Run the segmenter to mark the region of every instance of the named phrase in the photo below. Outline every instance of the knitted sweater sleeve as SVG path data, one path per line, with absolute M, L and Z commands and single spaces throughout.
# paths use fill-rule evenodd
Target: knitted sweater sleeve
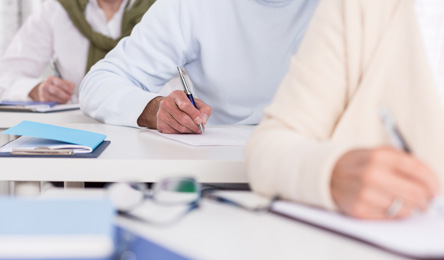
M 273 102 L 265 111 L 265 117 L 254 133 L 246 149 L 246 167 L 252 189 L 262 194 L 270 196 L 278 195 L 282 198 L 305 203 L 333 210 L 337 209 L 331 195 L 330 188 L 331 174 L 339 158 L 352 148 L 352 142 L 347 142 L 346 137 L 339 140 L 333 135 L 342 122 L 349 106 L 356 93 L 367 65 L 371 63 L 372 55 L 377 48 L 385 27 L 393 16 L 400 1 L 369 1 L 325 0 L 320 3 L 298 52 L 291 60 L 287 75 L 284 79 Z M 352 132 L 353 120 L 349 120 L 351 124 L 342 124 L 342 133 Z
M 183 31 L 187 24 L 182 21 L 181 5 L 184 1 L 172 0 L 155 1 L 142 20 L 133 30 L 130 37 L 124 38 L 105 58 L 94 65 L 82 82 L 79 93 L 81 110 L 88 115 L 100 121 L 111 124 L 131 126 L 137 126 L 137 119 L 151 99 L 155 98 L 160 90 L 177 72 L 176 67 L 185 61 L 187 40 L 184 36 L 192 37 Z

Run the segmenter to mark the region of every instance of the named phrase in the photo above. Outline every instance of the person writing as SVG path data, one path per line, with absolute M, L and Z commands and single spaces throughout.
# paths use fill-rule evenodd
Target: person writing
M 444 117 L 442 92 L 444 79 L 442 73 L 435 73 L 443 62 L 444 42 L 440 34 L 440 25 L 434 17 L 443 22 L 444 4 L 436 1 L 326 0 L 319 5 L 298 53 L 291 60 L 289 70 L 272 103 L 265 111 L 265 116 L 247 145 L 246 161 L 251 187 L 257 192 L 270 196 L 278 195 L 283 198 L 342 212 L 347 215 L 363 219 L 393 219 L 402 218 L 427 209 L 430 202 L 441 193 L 440 188 L 444 183 L 444 165 L 441 158 L 444 153 Z M 404 150 L 392 146 L 391 138 L 381 117 L 381 106 L 390 116 L 394 131 L 405 140 Z
M 110 124 L 147 127 L 166 133 L 202 133 L 198 124 L 257 124 L 262 116 L 262 110 L 270 101 L 279 83 L 286 72 L 289 60 L 298 47 L 313 12 L 317 5 L 317 1 L 309 0 L 262 0 L 244 1 L 162 0 L 155 3 L 146 14 L 131 36 L 123 40 L 109 53 L 105 59 L 97 63 L 86 76 L 80 87 L 80 106 L 84 113 L 100 121 Z M 179 83 L 176 90 L 165 96 L 159 94 L 160 89 L 178 74 L 177 66 L 185 67 L 195 100 L 196 107 L 190 102 Z
M 18 32 L 3 56 L 0 60 L 0 99 L 4 100 L 21 101 L 31 100 L 38 101 L 55 101 L 59 103 L 78 103 L 78 87 L 83 77 L 93 64 L 104 57 L 106 53 L 112 49 L 122 37 L 129 35 L 133 28 L 139 21 L 154 0 L 48 0 L 43 3 L 42 8 L 30 16 Z M 60 74 L 42 79 L 42 74 L 52 58 L 55 58 L 55 62 Z

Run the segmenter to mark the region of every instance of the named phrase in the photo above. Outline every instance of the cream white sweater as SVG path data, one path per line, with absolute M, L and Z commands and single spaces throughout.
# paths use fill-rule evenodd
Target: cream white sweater
M 347 151 L 356 148 L 391 145 L 378 116 L 378 108 L 383 104 L 389 109 L 415 156 L 426 162 L 436 173 L 444 185 L 444 113 L 428 62 L 415 16 L 413 1 L 399 0 L 323 0 L 319 6 L 298 52 L 291 60 L 289 70 L 271 106 L 266 109 L 265 117 L 253 135 L 246 152 L 247 169 L 252 188 L 256 191 L 270 196 L 277 194 L 281 197 L 331 209 L 336 209 L 330 193 L 330 179 L 332 170 L 337 160 Z

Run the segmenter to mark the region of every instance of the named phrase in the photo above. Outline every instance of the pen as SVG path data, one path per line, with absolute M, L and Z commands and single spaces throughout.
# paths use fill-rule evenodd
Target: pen
M 388 111 L 386 107 L 382 106 L 380 109 L 379 114 L 381 119 L 392 143 L 397 149 L 404 151 L 407 153 L 411 153 L 411 150 L 407 144 L 405 140 L 396 126 L 394 121 Z
M 55 75 L 61 79 L 63 79 L 63 78 L 60 72 L 54 59 L 52 58 L 50 58 L 49 61 L 50 66 L 53 71 L 54 71 Z
M 411 153 L 411 149 L 410 148 L 407 144 L 405 140 L 398 129 L 387 108 L 383 106 L 380 107 L 379 113 L 380 117 L 392 143 L 396 148 L 410 154 Z M 439 214 L 444 217 L 444 203 L 438 204 L 440 203 L 434 202 L 436 203 L 431 203 L 436 205 L 437 206 L 433 207 L 438 213 Z
M 193 96 L 191 92 L 190 87 L 188 84 L 188 82 L 184 75 L 183 70 L 180 66 L 177 66 L 177 67 L 179 74 L 182 83 L 186 94 L 188 98 L 194 106 L 196 109 L 197 107 L 194 100 Z M 203 128 L 202 124 L 198 124 L 198 125 L 200 129 L 201 133 L 203 133 Z
M 74 153 L 72 149 L 57 150 L 43 149 L 39 149 L 35 148 L 37 149 L 13 149 L 11 153 L 11 155 L 37 155 L 35 156 L 42 155 L 61 155 L 59 156 L 68 155 L 73 155 Z

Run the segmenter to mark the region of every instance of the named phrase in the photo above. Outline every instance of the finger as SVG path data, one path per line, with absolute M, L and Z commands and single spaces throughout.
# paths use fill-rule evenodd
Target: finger
M 411 157 L 406 154 L 390 148 L 390 150 L 382 151 L 380 159 L 374 159 L 373 166 L 372 168 L 368 168 L 367 175 L 364 180 L 364 185 L 366 186 L 370 185 L 377 188 L 381 193 L 390 194 L 391 199 L 392 198 L 400 197 L 413 208 L 424 210 L 426 209 L 430 199 L 430 191 L 421 182 L 416 179 L 410 179 L 407 175 L 399 173 L 398 163 L 399 157 L 411 162 L 412 157 Z M 380 162 L 377 164 L 374 162 Z
M 157 128 L 159 132 L 166 134 L 180 134 L 179 132 L 164 122 L 163 121 L 159 121 L 157 124 Z
M 61 84 L 62 80 L 54 76 L 51 76 L 46 79 L 39 87 L 39 96 L 42 102 L 43 101 L 55 101 L 59 103 L 66 103 L 71 97 L 72 94 L 69 90 L 68 92 L 63 89 L 59 84 Z M 62 84 L 65 85 L 65 83 Z
M 74 93 L 75 85 L 73 82 L 68 81 L 61 79 L 57 77 L 54 77 L 52 81 L 53 85 L 55 85 L 67 93 L 71 95 Z
M 397 173 L 412 180 L 412 181 L 420 183 L 428 192 L 429 199 L 433 197 L 437 194 L 439 189 L 437 176 L 432 172 L 430 168 L 420 161 L 412 156 L 400 151 L 395 151 L 398 153 L 391 157 Z
M 212 108 L 208 105 L 199 99 L 195 99 L 196 105 L 199 111 L 200 111 L 200 115 L 202 119 L 202 124 L 206 124 L 209 118 L 212 113 Z
M 200 130 L 198 126 L 189 115 L 180 109 L 177 104 L 178 99 L 190 106 L 194 107 L 193 106 L 184 93 L 180 91 L 175 91 L 163 100 L 161 102 L 159 108 L 158 117 L 163 117 L 164 122 L 167 122 L 170 126 L 183 133 L 200 133 Z M 186 100 L 184 102 L 183 100 L 184 95 Z M 193 109 L 199 113 L 197 109 L 193 108 Z
M 384 209 L 386 205 L 390 203 L 388 196 L 370 187 L 364 189 L 360 191 L 356 197 L 354 202 L 348 210 L 348 214 L 354 218 L 367 219 L 385 219 L 386 217 L 385 212 L 384 214 Z
M 66 103 L 71 97 L 72 96 L 56 86 L 52 85 L 48 86 L 47 86 L 44 91 L 44 99 L 47 101 L 54 101 L 60 103 Z
M 192 129 L 190 129 L 182 124 L 176 120 L 176 118 L 165 110 L 159 110 L 158 117 L 157 115 L 158 120 L 158 124 L 160 122 L 168 126 L 176 131 L 176 132 L 181 133 L 194 133 Z M 186 115 L 182 115 L 188 117 L 191 122 L 191 119 Z M 181 112 L 179 112 L 183 114 L 185 113 Z M 191 123 L 192 125 L 195 123 Z
M 390 215 L 388 211 L 394 201 L 395 198 L 402 198 L 400 197 L 395 197 L 391 194 L 377 189 L 369 188 L 362 192 L 361 193 L 352 212 L 351 216 L 362 219 L 383 220 L 404 218 L 410 216 L 416 209 L 410 204 L 404 200 L 403 200 L 400 208 L 394 215 Z
M 406 178 L 397 174 L 387 174 L 380 186 L 381 191 L 389 194 L 393 197 L 400 197 L 413 208 L 423 211 L 427 209 L 429 202 L 429 193 L 424 187 L 424 186 L 414 180 Z
M 173 96 L 177 108 L 186 114 L 191 118 L 195 125 L 200 124 L 202 123 L 202 119 L 200 116 L 200 112 L 192 103 L 188 98 L 183 91 L 176 91 L 172 93 L 172 98 Z M 179 120 L 178 121 L 187 126 L 190 127 L 188 120 L 185 118 L 183 119 L 187 121 L 183 121 Z M 171 115 L 175 116 L 173 113 Z

